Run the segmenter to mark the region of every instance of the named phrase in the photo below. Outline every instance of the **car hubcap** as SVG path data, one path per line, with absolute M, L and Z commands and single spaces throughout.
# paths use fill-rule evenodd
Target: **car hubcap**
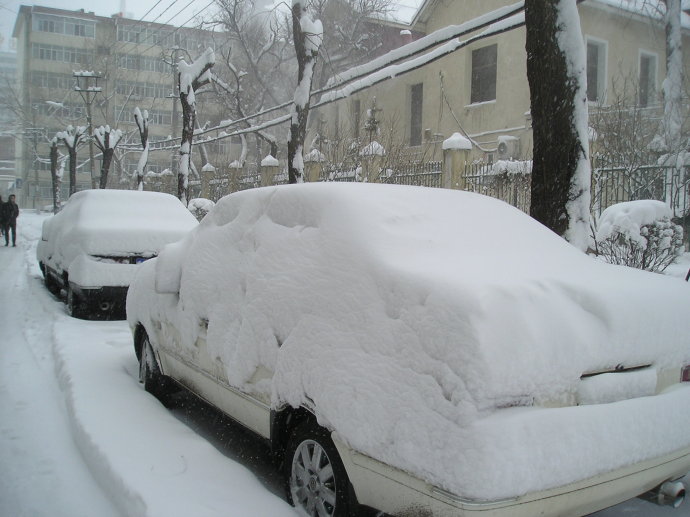
M 292 470 L 290 482 L 292 498 L 295 505 L 310 517 L 332 517 L 335 511 L 336 497 L 335 479 L 332 466 L 326 453 L 319 443 L 312 440 L 304 440 L 295 452 L 292 463 Z

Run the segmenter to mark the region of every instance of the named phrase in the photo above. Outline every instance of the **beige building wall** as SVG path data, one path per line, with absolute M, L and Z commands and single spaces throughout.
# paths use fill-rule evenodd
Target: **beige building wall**
M 495 160 L 506 157 L 516 159 L 531 157 L 532 141 L 529 89 L 526 72 L 525 29 L 520 28 L 512 31 L 476 42 L 420 69 L 399 76 L 337 103 L 337 107 L 321 109 L 321 126 L 329 128 L 331 137 L 335 134 L 334 125 L 341 124 L 341 133 L 352 119 L 352 106 L 358 99 L 362 108 L 361 123 L 366 119 L 366 111 L 375 96 L 382 132 L 375 138 L 385 146 L 392 140 L 404 145 L 411 156 L 419 155 L 441 160 L 441 142 L 455 132 L 465 133 L 474 141 L 472 159 Z M 665 72 L 665 37 L 663 24 L 590 1 L 580 5 L 581 25 L 584 39 L 602 45 L 605 50 L 605 77 L 602 81 L 602 102 L 590 102 L 590 109 L 597 109 L 622 88 L 624 78 L 628 78 L 636 89 L 639 75 L 641 53 L 655 56 L 656 70 L 654 81 L 657 102 Z M 504 0 L 476 0 L 460 2 L 452 0 L 428 1 L 428 8 L 421 12 L 421 24 L 414 29 L 424 28 L 429 33 L 452 24 L 459 24 L 511 3 Z M 496 95 L 494 101 L 471 103 L 472 51 L 497 44 Z M 423 83 L 422 126 L 422 145 L 410 148 L 411 87 Z M 690 71 L 689 31 L 685 29 L 683 38 L 685 69 Z M 508 141 L 507 155 L 501 155 L 497 148 L 500 141 Z M 368 135 L 360 128 L 360 142 L 368 144 Z M 394 130 L 392 139 L 388 131 L 392 124 Z M 349 127 L 350 137 L 355 131 Z

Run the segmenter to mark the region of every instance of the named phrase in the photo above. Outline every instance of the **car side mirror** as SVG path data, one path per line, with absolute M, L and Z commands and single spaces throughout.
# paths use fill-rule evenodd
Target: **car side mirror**
M 175 243 L 166 245 L 159 254 L 156 260 L 155 267 L 155 291 L 160 294 L 179 294 L 181 283 L 183 250 L 182 242 Z

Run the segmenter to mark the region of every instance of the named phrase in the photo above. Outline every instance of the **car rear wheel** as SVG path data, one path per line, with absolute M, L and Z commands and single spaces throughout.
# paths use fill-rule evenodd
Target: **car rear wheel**
M 171 404 L 170 399 L 171 389 L 169 379 L 162 374 L 154 353 L 148 335 L 142 331 L 140 339 L 141 350 L 139 360 L 139 382 L 143 384 L 145 390 L 155 396 L 165 406 L 169 408 Z
M 356 506 L 347 475 L 336 448 L 327 431 L 315 424 L 308 422 L 297 427 L 290 438 L 286 451 L 285 464 L 286 488 L 288 501 L 298 509 L 300 514 L 312 517 L 346 517 L 350 515 L 351 508 Z

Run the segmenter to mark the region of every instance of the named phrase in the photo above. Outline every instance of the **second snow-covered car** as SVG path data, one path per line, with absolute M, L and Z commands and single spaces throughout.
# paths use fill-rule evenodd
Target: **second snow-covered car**
M 168 194 L 149 192 L 114 190 L 87 190 L 73 194 L 60 212 L 44 221 L 41 238 L 37 247 L 37 258 L 48 289 L 56 293 L 65 289 L 69 313 L 77 317 L 100 316 L 123 317 L 127 289 L 139 263 L 155 256 L 164 245 L 178 240 L 197 225 L 197 221 L 178 199 Z
M 678 479 L 690 470 L 690 387 L 690 365 L 689 288 L 684 281 L 593 260 L 523 213 L 503 202 L 468 192 L 387 185 L 321 183 L 254 189 L 222 198 L 195 230 L 141 267 L 128 293 L 127 314 L 145 388 L 163 397 L 172 379 L 208 401 L 270 443 L 283 465 L 289 498 L 305 516 L 346 517 L 353 508 L 371 507 L 390 515 L 516 517 L 584 515 L 657 488 L 659 501 L 678 505 L 685 491 Z

